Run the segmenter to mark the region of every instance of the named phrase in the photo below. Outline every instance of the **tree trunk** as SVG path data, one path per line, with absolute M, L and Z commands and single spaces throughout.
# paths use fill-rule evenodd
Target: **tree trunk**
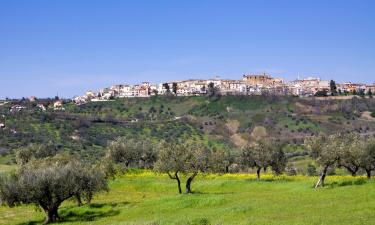
M 179 194 L 182 194 L 181 183 L 179 178 L 177 174 L 178 173 L 175 174 L 178 185 L 178 188 Z
M 82 200 L 80 194 L 76 194 L 75 197 L 76 197 L 76 201 L 78 206 L 82 206 L 83 205 Z
M 181 184 L 180 180 L 178 176 L 178 171 L 176 172 L 175 173 L 173 177 L 169 172 L 167 173 L 171 180 L 172 179 L 173 179 L 177 181 L 179 194 L 182 194 L 181 185 Z
M 53 207 L 49 209 L 46 211 L 46 215 L 45 224 L 57 222 L 59 220 L 58 211 L 58 206 L 53 206 Z
M 191 188 L 191 183 L 195 177 L 198 173 L 199 172 L 194 172 L 192 176 L 187 179 L 186 186 L 186 193 L 188 194 L 192 193 Z
M 257 170 L 257 179 L 260 180 L 260 177 L 261 167 L 258 167 Z
M 367 169 L 365 170 L 366 172 L 368 180 L 369 179 L 371 179 L 371 170 Z
M 356 166 L 353 168 L 349 166 L 344 166 L 351 174 L 354 178 L 355 177 L 359 169 L 360 168 Z
M 324 183 L 326 175 L 328 170 L 328 166 L 327 166 L 325 167 L 324 168 L 322 174 L 320 178 L 315 187 L 316 189 L 320 184 L 323 188 L 324 187 Z

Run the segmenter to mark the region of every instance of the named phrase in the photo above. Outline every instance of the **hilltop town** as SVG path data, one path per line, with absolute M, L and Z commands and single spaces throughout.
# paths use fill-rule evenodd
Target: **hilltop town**
M 334 81 L 322 80 L 320 78 L 310 77 L 303 79 L 297 79 L 290 82 L 286 82 L 281 78 L 275 78 L 265 73 L 261 74 L 248 74 L 243 75 L 241 80 L 224 79 L 217 77 L 210 79 L 192 79 L 180 81 L 173 81 L 157 84 L 152 84 L 148 82 L 144 82 L 140 84 L 133 85 L 125 84 L 114 85 L 97 91 L 88 91 L 82 96 L 78 96 L 73 99 L 77 104 L 82 104 L 91 101 L 104 101 L 116 98 L 147 97 L 158 95 L 193 96 L 205 95 L 213 89 L 222 95 L 288 95 L 304 97 L 315 96 L 342 95 L 367 95 L 372 95 L 375 90 L 375 84 L 367 84 L 347 82 L 343 83 L 335 83 Z

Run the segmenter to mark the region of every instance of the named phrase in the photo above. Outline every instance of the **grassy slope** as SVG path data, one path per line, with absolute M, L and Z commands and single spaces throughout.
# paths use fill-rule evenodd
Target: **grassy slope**
M 175 183 L 167 177 L 150 174 L 133 176 L 125 176 L 111 182 L 111 191 L 107 194 L 102 194 L 95 199 L 92 205 L 79 208 L 74 206 L 74 202 L 68 202 L 60 209 L 60 215 L 65 218 L 64 224 L 375 224 L 375 202 L 374 181 L 359 185 L 338 186 L 315 190 L 312 187 L 316 178 L 297 177 L 290 181 L 255 181 L 253 174 L 240 177 L 219 176 L 198 177 L 192 187 L 197 193 L 190 195 L 177 195 Z M 39 224 L 43 219 L 43 213 L 30 206 L 12 208 L 0 207 L 0 224 Z M 344 179 L 353 179 L 342 177 L 328 177 L 328 182 L 340 182 Z

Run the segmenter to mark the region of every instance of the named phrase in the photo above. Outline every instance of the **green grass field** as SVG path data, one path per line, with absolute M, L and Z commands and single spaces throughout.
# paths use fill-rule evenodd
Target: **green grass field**
M 274 179 L 271 175 L 265 175 L 262 181 L 256 181 L 254 175 L 216 175 L 198 176 L 193 185 L 194 194 L 188 195 L 179 195 L 174 181 L 163 175 L 156 175 L 150 172 L 125 175 L 110 182 L 111 192 L 101 194 L 96 197 L 90 206 L 76 207 L 73 201 L 66 202 L 60 209 L 60 214 L 64 219 L 61 224 L 182 224 L 338 224 L 375 224 L 375 184 L 373 180 L 367 181 L 363 178 L 358 178 L 331 176 L 327 178 L 328 185 L 324 188 L 314 190 L 313 185 L 317 178 L 300 176 L 294 177 L 282 177 Z M 45 214 L 33 206 L 22 206 L 14 208 L 0 207 L 0 224 L 42 224 Z

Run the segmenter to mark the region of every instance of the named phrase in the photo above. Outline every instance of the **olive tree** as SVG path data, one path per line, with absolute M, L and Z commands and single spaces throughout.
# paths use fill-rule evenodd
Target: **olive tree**
M 141 141 L 132 139 L 127 139 L 123 137 L 120 137 L 115 140 L 109 143 L 107 149 L 106 158 L 115 163 L 121 164 L 126 168 L 130 167 L 134 167 L 151 168 L 156 160 L 156 153 L 155 149 L 150 141 L 146 139 Z
M 178 188 L 178 191 L 181 195 L 182 191 L 181 186 L 181 181 L 178 173 L 183 173 L 185 169 L 185 162 L 187 159 L 187 155 L 185 151 L 184 145 L 180 144 L 175 144 L 164 142 L 162 142 L 159 147 L 158 156 L 154 169 L 158 172 L 163 172 L 167 173 L 170 178 L 176 180 Z
M 191 184 L 193 180 L 199 172 L 205 172 L 208 168 L 209 164 L 209 160 L 211 153 L 210 149 L 209 149 L 205 146 L 203 144 L 197 143 L 189 143 L 187 147 L 188 154 L 189 156 L 187 161 L 185 164 L 185 172 L 191 174 L 188 178 L 186 182 L 186 193 L 192 193 L 191 186 Z
M 334 167 L 337 163 L 339 159 L 339 155 L 338 153 L 342 147 L 342 134 L 336 134 L 327 136 L 323 134 L 319 134 L 321 135 L 315 136 L 307 137 L 304 142 L 305 146 L 309 150 L 311 155 L 317 162 L 317 163 L 323 167 L 321 176 L 317 183 L 315 187 L 324 186 L 325 178 L 330 167 Z
M 368 140 L 367 139 L 364 148 L 364 149 L 360 158 L 360 162 L 361 168 L 363 168 L 366 172 L 367 176 L 370 180 L 371 176 L 371 172 L 375 170 L 375 138 L 372 138 Z
M 226 147 L 213 147 L 209 159 L 209 170 L 213 172 L 224 173 L 228 173 L 229 171 L 229 167 L 234 160 L 234 158 L 230 150 Z
M 35 159 L 39 159 L 56 155 L 56 154 L 58 150 L 56 146 L 52 143 L 50 142 L 46 144 L 30 144 L 24 147 L 21 147 L 16 150 L 16 160 L 19 165 L 23 165 L 29 162 L 30 160 Z
M 282 145 L 274 145 L 270 147 L 274 150 L 272 150 L 271 161 L 270 165 L 275 174 L 278 175 L 282 174 L 282 171 L 283 173 L 285 169 L 287 164 L 287 158 L 283 150 Z
M 182 142 L 178 141 L 177 143 L 170 143 L 164 142 L 160 144 L 158 158 L 156 163 L 154 169 L 159 172 L 163 172 L 167 173 L 170 178 L 176 180 L 178 186 L 178 190 L 180 194 L 182 193 L 181 184 L 181 180 L 178 174 L 184 174 L 188 176 L 186 182 L 186 186 L 185 193 L 192 193 L 191 184 L 198 173 L 206 170 L 208 166 L 208 162 L 210 151 L 203 145 L 198 143 L 190 142 Z
M 241 161 L 242 165 L 254 168 L 256 167 L 257 179 L 260 179 L 260 173 L 263 168 L 265 172 L 268 167 L 272 167 L 276 174 L 280 174 L 285 168 L 286 164 L 286 158 L 284 153 L 281 148 L 275 143 L 269 140 L 264 140 L 262 141 L 257 141 L 249 144 L 242 148 L 241 155 Z
M 11 207 L 23 204 L 34 204 L 40 206 L 46 214 L 45 223 L 55 222 L 60 219 L 58 212 L 59 207 L 65 200 L 76 197 L 77 195 L 82 196 L 87 199 L 91 199 L 94 193 L 104 190 L 108 190 L 107 182 L 101 172 L 74 159 L 69 159 L 58 157 L 48 158 L 41 160 L 33 160 L 27 164 L 23 165 L 16 173 L 6 177 L 2 177 L 0 187 L 0 198 L 2 203 Z
M 355 134 L 344 134 L 346 135 L 342 135 L 342 137 L 340 141 L 342 143 L 337 147 L 339 157 L 338 164 L 339 167 L 343 167 L 348 170 L 351 174 L 352 176 L 356 176 L 357 173 L 361 166 L 361 156 L 364 155 L 364 143 L 360 136 Z

